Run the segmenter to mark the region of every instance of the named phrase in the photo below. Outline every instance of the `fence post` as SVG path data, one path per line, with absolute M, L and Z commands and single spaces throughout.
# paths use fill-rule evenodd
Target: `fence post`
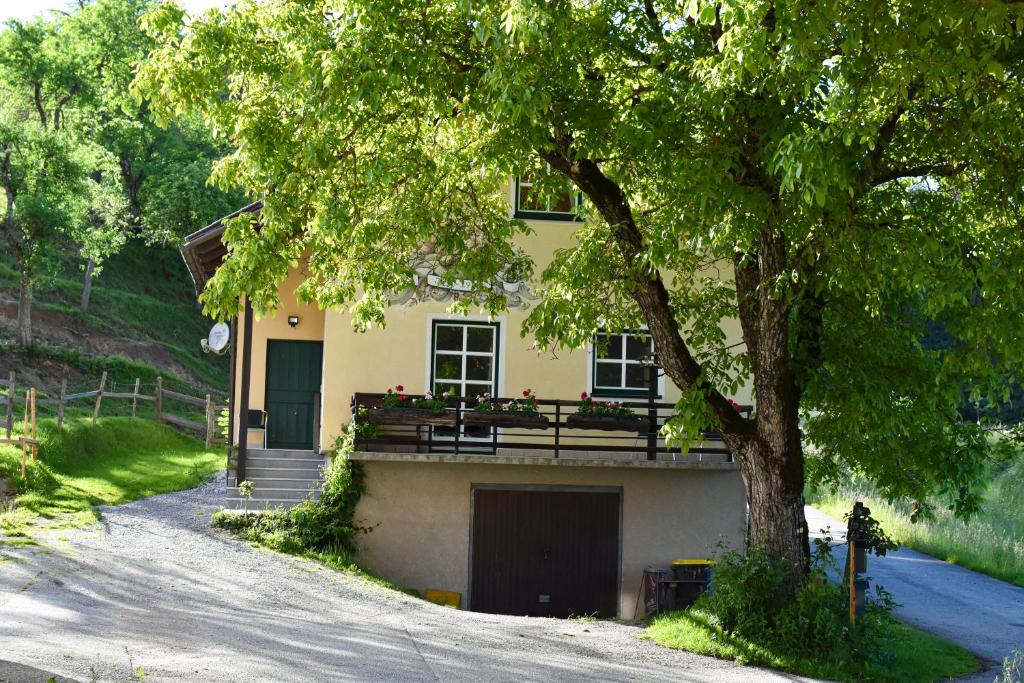
M 140 378 L 137 377 L 135 380 L 133 392 L 132 402 L 131 417 L 134 418 L 136 417 L 137 400 L 138 399 L 140 384 Z
M 37 460 L 38 444 L 34 442 L 37 440 L 36 413 L 36 390 L 33 386 L 31 390 L 31 434 L 33 441 L 31 446 L 33 463 Z
M 162 377 L 158 374 L 156 381 L 154 397 L 155 411 L 155 418 L 158 423 L 162 421 Z
M 22 478 L 25 478 L 27 473 L 26 466 L 28 444 L 27 439 L 29 435 L 28 428 L 30 393 L 27 389 L 25 395 L 24 415 L 22 429 L 22 437 L 21 441 L 22 451 L 22 466 L 21 468 Z
M 56 425 L 58 430 L 62 429 L 65 407 L 66 397 L 67 379 L 65 376 L 62 380 L 58 405 L 58 412 Z
M 206 394 L 205 398 L 206 402 L 206 433 L 205 446 L 207 449 L 211 448 L 212 444 L 214 430 L 213 407 L 211 396 L 210 394 Z
M 93 425 L 97 422 L 106 381 L 107 373 L 105 370 L 102 374 L 100 383 L 96 398 L 92 419 Z
M 13 406 L 15 398 L 15 372 L 11 371 L 9 374 L 8 387 L 7 415 L 6 416 L 7 423 L 6 428 L 6 436 L 8 440 L 10 440 L 13 432 Z

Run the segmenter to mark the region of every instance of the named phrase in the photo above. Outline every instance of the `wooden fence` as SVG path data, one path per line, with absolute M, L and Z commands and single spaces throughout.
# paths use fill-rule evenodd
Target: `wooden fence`
M 7 389 L 7 396 L 2 396 L 6 415 L 5 436 L 0 437 L 0 444 L 12 444 L 20 446 L 22 450 L 22 458 L 21 471 L 22 477 L 26 476 L 28 454 L 30 451 L 33 462 L 37 459 L 39 442 L 37 437 L 36 414 L 36 389 L 28 388 L 25 393 L 24 406 L 24 417 L 22 425 L 22 434 L 15 436 L 13 413 L 15 398 L 15 374 L 12 370 L 7 380 L 0 380 L 0 386 Z
M 59 430 L 63 428 L 66 405 L 77 401 L 92 402 L 92 422 L 96 423 L 100 416 L 104 399 L 120 399 L 131 400 L 131 416 L 136 418 L 139 401 L 153 402 L 156 421 L 203 436 L 207 448 L 225 441 L 217 433 L 217 409 L 210 393 L 201 398 L 163 388 L 163 379 L 158 375 L 152 395 L 140 392 L 140 379 L 136 377 L 131 393 L 107 390 L 107 373 L 103 372 L 97 389 L 73 393 L 67 393 L 67 379 L 62 380 L 59 398 L 37 399 L 35 389 L 31 388 L 26 391 L 25 404 L 25 419 L 26 429 L 31 416 L 31 434 L 29 445 L 36 447 L 35 408 L 36 404 L 56 406 L 57 412 L 56 426 Z M 12 371 L 7 380 L 0 380 L 0 388 L 7 388 L 7 396 L 0 396 L 6 411 L 6 439 L 0 439 L 0 442 L 23 444 L 27 435 L 17 439 L 13 438 L 13 408 L 15 400 L 16 376 Z M 205 418 L 202 422 L 174 414 L 167 405 L 168 400 L 202 409 Z

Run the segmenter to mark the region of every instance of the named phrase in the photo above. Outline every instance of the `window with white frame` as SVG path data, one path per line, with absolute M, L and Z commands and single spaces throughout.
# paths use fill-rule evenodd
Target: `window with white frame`
M 643 357 L 652 354 L 654 350 L 652 337 L 642 332 L 603 333 L 597 335 L 592 346 L 592 355 L 593 359 L 591 385 L 591 394 L 597 396 L 646 396 L 648 392 L 647 374 L 649 369 L 642 362 Z
M 553 220 L 576 220 L 576 210 L 581 201 L 582 194 L 574 189 L 569 181 L 564 179 L 559 182 L 559 186 L 564 186 L 563 190 L 550 194 L 541 192 L 537 186 L 532 175 L 523 175 L 515 178 L 515 216 L 523 218 L 537 218 Z M 547 171 L 550 175 L 550 166 Z
M 431 387 L 436 396 L 454 389 L 455 395 L 471 397 L 485 394 L 496 395 L 498 371 L 498 323 L 451 321 L 433 321 L 431 352 Z M 477 427 L 464 427 L 465 436 L 480 438 L 489 436 L 490 429 Z M 441 436 L 450 435 L 452 430 L 439 428 L 434 431 Z

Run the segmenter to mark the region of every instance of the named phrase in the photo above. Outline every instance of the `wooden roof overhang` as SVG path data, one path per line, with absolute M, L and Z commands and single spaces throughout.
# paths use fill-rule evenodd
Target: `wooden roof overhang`
M 184 260 L 193 278 L 197 295 L 202 292 L 206 284 L 222 263 L 227 253 L 222 237 L 226 226 L 225 221 L 246 213 L 252 214 L 254 220 L 258 217 L 263 205 L 262 201 L 256 201 L 187 236 L 185 242 L 180 250 Z

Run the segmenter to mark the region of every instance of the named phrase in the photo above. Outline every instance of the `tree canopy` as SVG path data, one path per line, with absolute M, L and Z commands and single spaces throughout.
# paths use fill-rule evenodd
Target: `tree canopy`
M 510 217 L 505 190 L 509 177 L 527 173 L 551 193 L 562 180 L 584 193 L 576 245 L 558 254 L 541 274 L 544 296 L 526 325 L 542 346 L 581 346 L 600 328 L 649 327 L 667 375 L 684 390 L 674 435 L 685 440 L 711 421 L 736 454 L 747 485 L 753 540 L 800 565 L 806 558 L 803 443 L 818 451 L 811 475 L 828 482 L 847 468 L 869 475 L 887 496 L 928 500 L 941 493 L 961 513 L 975 508 L 981 462 L 991 446 L 982 426 L 958 418 L 963 394 L 995 402 L 1024 371 L 1024 282 L 1021 210 L 1024 158 L 1022 69 L 1024 10 L 1018 3 L 947 0 L 834 0 L 813 3 L 760 0 L 419 2 L 242 0 L 232 8 L 193 19 L 165 4 L 144 20 L 160 45 L 136 82 L 164 119 L 198 114 L 231 143 L 233 151 L 215 165 L 215 179 L 265 199 L 260 232 L 237 222 L 225 232 L 231 255 L 205 292 L 207 310 L 223 317 L 236 313 L 243 291 L 261 309 L 276 306 L 276 285 L 304 252 L 310 254 L 300 295 L 327 305 L 353 305 L 357 325 L 386 321 L 387 295 L 411 282 L 410 255 L 427 242 L 448 258 L 450 277 L 481 285 L 463 304 L 498 312 L 505 302 L 486 283 L 522 258 L 514 242 L 528 227 Z M 748 379 L 756 390 L 757 414 L 749 420 L 736 415 L 725 398 Z M 940 350 L 921 341 L 937 321 L 956 341 Z M 744 345 L 728 346 L 721 322 L 739 318 Z
M 150 243 L 176 241 L 211 217 L 231 211 L 241 195 L 223 192 L 207 184 L 212 160 L 223 153 L 201 122 L 186 118 L 167 128 L 156 127 L 146 101 L 138 99 L 129 89 L 137 68 L 155 44 L 138 23 L 143 13 L 154 6 L 153 0 L 91 0 L 73 11 L 25 21 L 11 21 L 0 32 L 0 83 L 8 135 L 1 143 L 15 157 L 61 147 L 80 162 L 76 166 L 86 179 L 82 182 L 61 182 L 62 202 L 57 202 L 43 184 L 58 177 L 47 173 L 42 156 L 16 162 L 36 164 L 39 183 L 5 188 L 10 204 L 3 233 L 23 275 L 23 301 L 19 308 L 22 343 L 31 340 L 31 286 L 45 264 L 48 270 L 62 265 L 71 256 L 78 256 L 87 273 L 83 309 L 87 305 L 92 274 L 101 272 L 103 258 L 119 249 L 130 235 L 138 236 Z M 30 206 L 43 204 L 51 207 L 47 229 L 19 218 Z M 30 138 L 40 143 L 32 147 L 15 141 Z

